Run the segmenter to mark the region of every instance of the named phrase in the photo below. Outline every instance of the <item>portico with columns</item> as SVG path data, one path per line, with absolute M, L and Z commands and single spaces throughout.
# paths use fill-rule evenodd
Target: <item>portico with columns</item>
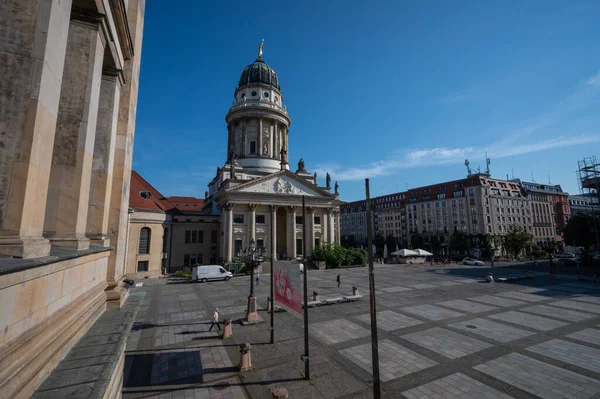
M 283 101 L 278 74 L 262 59 L 262 44 L 260 44 L 258 57 L 253 63 L 244 68 L 234 95 L 234 100 L 226 116 L 228 140 L 225 165 L 219 168 L 209 187 L 206 204 L 213 214 L 221 214 L 221 256 L 227 263 L 236 257 L 239 250 L 247 247 L 253 238 L 259 246 L 267 248 L 269 256 L 274 253 L 277 259 L 293 259 L 303 256 L 303 231 L 306 227 L 306 255 L 310 256 L 315 246 L 322 243 L 340 243 L 338 186 L 332 193 L 331 178 L 327 174 L 324 187 L 318 184 L 317 175 L 308 172 L 301 157 L 295 172 L 291 172 L 288 160 L 288 143 L 291 121 Z M 274 225 L 274 244 L 271 248 L 271 225 Z M 304 195 L 306 207 L 304 220 L 302 205 Z

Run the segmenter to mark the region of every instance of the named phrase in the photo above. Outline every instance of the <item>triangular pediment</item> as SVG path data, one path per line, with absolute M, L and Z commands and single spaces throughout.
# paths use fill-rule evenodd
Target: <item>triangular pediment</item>
M 291 195 L 301 195 L 317 197 L 334 197 L 331 194 L 319 188 L 300 177 L 286 171 L 287 172 L 279 172 L 272 175 L 268 176 L 248 182 L 230 189 L 229 192 L 248 193 L 279 194 L 288 196 Z

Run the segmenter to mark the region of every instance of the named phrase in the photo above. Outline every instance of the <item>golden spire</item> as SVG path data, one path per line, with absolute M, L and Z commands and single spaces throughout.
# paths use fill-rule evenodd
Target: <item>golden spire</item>
M 258 58 L 262 58 L 263 51 L 262 50 L 264 43 L 264 39 L 261 40 L 263 41 L 259 44 L 258 49 Z

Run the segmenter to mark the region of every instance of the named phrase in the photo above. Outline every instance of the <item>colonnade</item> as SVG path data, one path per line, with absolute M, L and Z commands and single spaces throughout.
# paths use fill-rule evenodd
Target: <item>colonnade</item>
M 307 229 L 307 256 L 311 255 L 319 230 L 321 242 L 340 244 L 341 237 L 340 232 L 340 215 L 339 210 L 329 207 L 320 207 L 312 206 L 306 207 L 306 220 L 301 224 L 296 224 L 296 216 L 302 216 L 302 207 L 295 205 L 268 205 L 269 220 L 265 220 L 264 244 L 270 254 L 277 253 L 277 212 L 279 208 L 284 207 L 286 214 L 286 253 L 289 259 L 293 259 L 301 253 L 297 247 L 297 239 L 303 237 L 297 235 L 305 226 Z M 234 245 L 234 237 L 241 236 L 246 246 L 252 239 L 257 239 L 256 212 L 259 204 L 252 204 L 226 203 L 222 207 L 221 213 L 224 238 L 222 248 L 223 258 L 229 263 L 236 255 Z M 248 222 L 244 224 L 248 231 L 241 234 L 234 234 L 234 210 L 248 216 Z M 315 214 L 324 216 L 319 229 L 315 223 Z M 270 239 L 271 231 L 275 232 L 273 239 L 274 244 L 272 249 Z M 271 230 L 271 221 L 275 221 L 274 228 Z
M 0 156 L 3 161 L 0 174 L 0 200 L 0 255 L 24 258 L 48 257 L 51 245 L 79 251 L 87 251 L 91 244 L 105 247 L 113 245 L 107 280 L 109 285 L 122 275 L 125 262 L 126 221 L 127 215 L 143 24 L 144 0 L 111 3 L 113 10 L 97 9 L 95 4 L 84 10 L 73 6 L 71 1 L 50 0 L 35 13 L 28 14 L 24 10 L 37 8 L 38 0 L 22 0 L 17 11 L 4 9 L 11 6 L 0 6 L 0 14 L 19 12 L 18 18 L 9 19 L 8 31 L 18 32 L 12 42 L 8 39 L 0 44 L 0 52 L 7 55 L 6 73 L 2 78 L 4 102 L 1 118 L 7 136 L 1 137 Z

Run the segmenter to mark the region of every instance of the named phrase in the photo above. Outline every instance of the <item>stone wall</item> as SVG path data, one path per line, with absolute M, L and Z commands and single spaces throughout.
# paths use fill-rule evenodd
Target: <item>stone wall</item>
M 103 251 L 10 273 L 0 276 L 0 392 L 9 397 L 16 395 L 27 397 L 56 365 L 80 337 L 105 309 L 106 299 L 104 292 L 106 285 L 106 273 L 109 251 Z
M 125 274 L 126 278 L 137 279 L 156 276 L 162 274 L 162 263 L 163 245 L 164 225 L 166 217 L 165 213 L 141 212 L 133 212 L 130 217 L 127 251 L 127 262 Z M 149 254 L 139 254 L 140 232 L 142 228 L 150 228 L 150 233 Z M 137 266 L 139 261 L 149 261 L 148 271 L 144 272 L 137 272 Z

